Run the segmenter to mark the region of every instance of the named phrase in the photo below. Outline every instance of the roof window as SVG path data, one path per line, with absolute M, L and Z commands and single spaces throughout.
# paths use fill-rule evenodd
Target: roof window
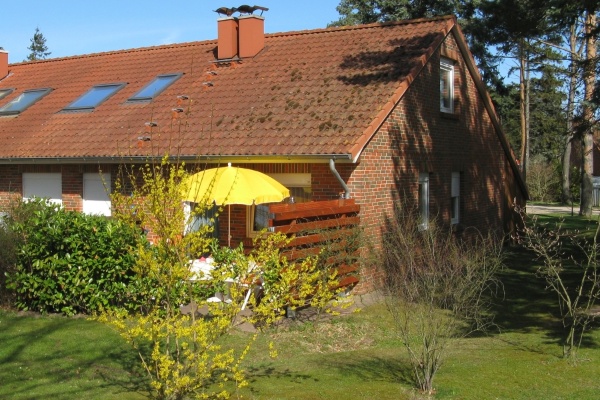
M 4 98 L 5 97 L 14 91 L 13 90 L 12 88 L 10 89 L 0 89 L 0 99 Z
M 19 114 L 36 102 L 49 93 L 53 89 L 49 88 L 42 89 L 37 89 L 27 90 L 1 108 L 0 109 L 0 115 L 15 115 Z
M 156 97 L 169 86 L 183 75 L 182 73 L 175 73 L 173 74 L 166 74 L 157 76 L 156 78 L 144 87 L 132 97 L 127 100 L 129 101 L 137 102 L 140 101 L 150 101 Z
M 91 89 L 69 105 L 63 109 L 65 111 L 92 110 L 106 100 L 120 89 L 126 85 L 123 83 L 115 83 L 111 84 L 102 84 L 94 86 Z

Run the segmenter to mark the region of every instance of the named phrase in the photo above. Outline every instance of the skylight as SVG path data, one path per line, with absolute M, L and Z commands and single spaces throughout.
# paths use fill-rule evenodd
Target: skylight
M 130 101 L 149 101 L 156 97 L 164 90 L 174 82 L 182 76 L 182 73 L 176 73 L 172 74 L 166 74 L 157 76 L 155 79 L 143 88 L 137 93 L 128 100 Z
M 53 89 L 47 88 L 42 89 L 38 89 L 26 90 L 20 95 L 16 98 L 1 108 L 0 109 L 0 115 L 14 115 L 18 114 L 22 112 L 50 92 Z
M 0 89 L 0 99 L 4 98 L 5 97 L 14 91 L 12 90 L 14 89 Z
M 62 110 L 68 111 L 79 110 L 92 110 L 106 100 L 124 86 L 124 83 L 116 83 L 112 84 L 102 84 L 92 87 L 91 89 Z

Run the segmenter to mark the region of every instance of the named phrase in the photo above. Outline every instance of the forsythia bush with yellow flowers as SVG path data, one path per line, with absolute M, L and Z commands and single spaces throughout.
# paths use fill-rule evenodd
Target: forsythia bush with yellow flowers
M 181 199 L 187 173 L 184 166 L 170 163 L 166 156 L 161 164 L 144 166 L 138 170 L 123 173 L 112 196 L 116 218 L 132 225 L 146 228 L 158 235 L 151 246 L 140 246 L 136 251 L 136 264 L 134 269 L 141 282 L 153 282 L 153 286 L 141 291 L 147 295 L 138 311 L 134 313 L 123 310 L 106 310 L 98 314 L 97 319 L 112 326 L 137 350 L 141 362 L 150 380 L 153 394 L 157 399 L 212 398 L 229 398 L 234 392 L 248 384 L 243 363 L 257 334 L 249 336 L 247 346 L 236 352 L 222 340 L 236 324 L 243 322 L 251 323 L 260 329 L 270 326 L 283 316 L 286 308 L 310 304 L 324 309 L 336 295 L 332 288 L 337 286 L 336 275 L 318 266 L 317 257 L 308 258 L 300 263 L 289 263 L 278 251 L 289 239 L 283 235 L 265 235 L 257 240 L 253 251 L 246 256 L 242 248 L 233 249 L 221 248 L 210 238 L 210 227 L 206 226 L 196 232 L 183 235 L 186 219 L 204 211 L 209 205 L 201 204 L 188 216 L 184 211 Z M 189 260 L 192 255 L 205 254 L 211 251 L 215 260 L 214 273 L 200 280 L 193 279 Z M 207 293 L 226 288 L 229 302 L 207 302 Z M 261 285 L 262 291 L 251 291 L 248 306 L 253 312 L 240 314 L 249 289 Z M 181 312 L 180 305 L 190 303 L 193 311 L 187 314 Z

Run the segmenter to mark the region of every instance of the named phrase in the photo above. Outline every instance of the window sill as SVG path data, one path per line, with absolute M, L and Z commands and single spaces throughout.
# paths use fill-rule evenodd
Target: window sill
M 440 111 L 440 114 L 442 118 L 454 120 L 458 120 L 459 118 L 458 114 L 454 113 Z

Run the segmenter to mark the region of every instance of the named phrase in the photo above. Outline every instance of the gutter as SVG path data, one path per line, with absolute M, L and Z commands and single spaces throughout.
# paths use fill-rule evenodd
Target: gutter
M 202 156 L 196 155 L 180 156 L 174 155 L 169 157 L 169 161 L 173 162 L 200 163 L 216 164 L 229 162 L 241 164 L 248 163 L 325 163 L 331 160 L 337 160 L 343 163 L 353 163 L 351 154 L 317 154 L 315 155 L 292 155 L 270 156 L 262 155 L 258 156 L 238 155 L 220 155 Z M 60 164 L 118 164 L 129 163 L 138 164 L 152 162 L 162 162 L 163 156 L 150 155 L 148 156 L 108 156 L 102 157 L 98 156 L 92 157 L 4 157 L 0 158 L 0 165 L 33 164 L 55 165 Z
M 330 169 L 341 185 L 344 190 L 344 193 L 342 198 L 346 199 L 350 199 L 351 197 L 351 192 L 349 188 L 345 182 L 344 182 L 339 173 L 336 169 L 335 166 L 335 161 L 332 157 L 329 161 L 329 163 Z

